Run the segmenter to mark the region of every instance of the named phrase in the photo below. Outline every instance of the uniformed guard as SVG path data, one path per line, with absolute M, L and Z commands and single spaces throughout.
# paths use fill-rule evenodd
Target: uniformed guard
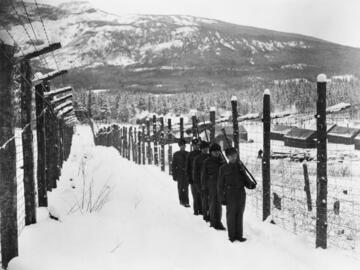
M 209 153 L 209 143 L 205 141 L 201 141 L 200 146 L 201 153 L 194 158 L 192 176 L 196 191 L 197 192 L 201 194 L 201 205 L 203 218 L 206 222 L 210 220 L 209 215 L 208 196 L 207 191 L 202 189 L 201 186 L 201 172 L 203 163 L 209 156 L 208 151 Z
M 218 186 L 219 196 L 222 203 L 226 205 L 226 210 L 227 226 L 229 239 L 232 243 L 236 240 L 243 242 L 247 240 L 243 236 L 243 216 L 246 200 L 246 196 L 245 187 L 252 189 L 256 187 L 256 184 L 249 179 L 244 169 L 240 164 L 238 158 L 237 149 L 232 147 L 225 150 L 226 156 L 228 157 L 229 163 L 221 166 L 219 172 Z
M 178 192 L 180 204 L 186 207 L 190 207 L 189 203 L 188 188 L 189 184 L 187 178 L 185 169 L 187 157 L 189 153 L 189 152 L 185 150 L 186 148 L 186 142 L 184 139 L 180 139 L 178 143 L 180 150 L 174 153 L 173 157 L 172 166 L 172 176 L 174 181 L 177 181 Z
M 202 168 L 201 181 L 202 189 L 208 193 L 209 208 L 210 222 L 210 226 L 218 230 L 226 230 L 221 221 L 222 212 L 222 208 L 221 203 L 218 197 L 218 182 L 217 184 L 218 178 L 219 169 L 225 162 L 221 155 L 221 149 L 220 144 L 214 143 L 209 147 L 210 155 L 204 162 Z
M 200 192 L 197 192 L 195 186 L 192 175 L 193 164 L 194 158 L 200 154 L 201 153 L 199 145 L 200 144 L 200 140 L 198 138 L 194 138 L 192 141 L 193 150 L 189 153 L 186 163 L 186 172 L 188 180 L 189 183 L 191 187 L 191 191 L 193 199 L 193 205 L 194 215 L 197 215 L 202 214 L 201 205 L 201 196 Z

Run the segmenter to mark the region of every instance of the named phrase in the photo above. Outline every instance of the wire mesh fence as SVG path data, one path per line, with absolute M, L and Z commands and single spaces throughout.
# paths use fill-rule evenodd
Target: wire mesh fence
M 277 226 L 295 234 L 300 234 L 312 239 L 319 237 L 316 232 L 318 197 L 317 169 L 318 165 L 316 135 L 317 130 L 315 112 L 311 111 L 305 113 L 294 113 L 283 117 L 273 118 L 271 122 L 271 151 L 270 155 L 271 197 L 271 215 L 267 218 Z M 360 154 L 355 149 L 354 142 L 348 143 L 345 135 L 340 135 L 345 138 L 342 143 L 330 141 L 331 130 L 336 125 L 350 128 L 359 123 L 354 116 L 358 114 L 352 110 L 351 117 L 345 112 L 336 113 L 328 112 L 327 127 L 328 140 L 327 145 L 327 172 L 328 182 L 327 205 L 327 232 L 326 239 L 329 246 L 355 251 L 353 254 L 359 254 L 360 220 L 359 216 L 360 204 L 360 185 L 356 179 L 359 177 Z M 255 213 L 260 219 L 263 215 L 263 209 L 264 205 L 262 180 L 263 152 L 263 124 L 261 116 L 251 120 L 243 120 L 239 122 L 241 132 L 239 152 L 242 161 L 258 181 L 257 189 L 248 191 L 249 210 Z M 141 126 L 119 125 L 120 148 L 125 147 L 131 148 L 126 156 L 132 161 L 137 148 L 133 142 L 136 134 L 132 133 L 133 129 L 141 130 Z M 105 142 L 112 137 L 113 125 L 102 124 L 97 133 L 98 144 L 110 146 L 112 142 Z M 154 140 L 156 134 L 152 134 L 149 138 L 144 140 L 146 156 L 151 155 L 152 159 L 146 158 L 146 164 L 152 164 L 155 156 Z M 179 128 L 180 118 L 172 118 L 174 127 L 171 133 L 176 138 L 180 138 Z M 215 124 L 220 128 L 232 128 L 231 119 Z M 165 154 L 164 163 L 168 172 L 172 171 L 169 156 Z M 177 146 L 172 143 L 165 143 L 166 153 L 170 145 L 175 153 Z M 185 123 L 185 129 L 192 125 L 188 119 Z M 226 148 L 224 142 L 220 141 L 222 148 Z M 161 148 L 157 147 L 157 155 L 161 156 L 159 152 Z M 205 134 L 201 133 L 201 137 L 206 140 Z M 160 127 L 160 123 L 157 123 L 157 131 Z

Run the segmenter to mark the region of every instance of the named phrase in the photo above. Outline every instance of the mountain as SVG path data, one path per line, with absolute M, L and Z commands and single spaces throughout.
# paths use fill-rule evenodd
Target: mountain
M 72 69 L 68 78 L 78 87 L 131 89 L 155 92 L 190 91 L 197 90 L 239 89 L 258 80 L 269 81 L 302 78 L 313 80 L 319 72 L 331 75 L 341 75 L 348 74 L 359 76 L 360 56 L 360 49 L 341 45 L 306 36 L 232 24 L 216 20 L 189 16 L 169 15 L 130 15 L 120 16 L 95 9 L 87 2 L 70 2 L 57 6 L 39 5 L 39 9 L 32 3 L 26 3 L 26 9 L 37 35 L 34 39 L 22 4 L 14 3 L 18 14 L 10 7 L 5 16 L 1 16 L 1 23 L 6 23 L 15 39 L 24 51 L 33 50 L 33 44 L 37 46 L 46 45 L 47 41 L 39 15 L 43 20 L 51 41 L 61 41 L 62 48 L 54 53 L 60 68 Z M 36 69 L 42 70 L 48 67 L 55 69 L 56 65 L 49 54 L 46 60 L 34 62 Z M 23 23 L 34 41 L 30 42 L 21 23 Z

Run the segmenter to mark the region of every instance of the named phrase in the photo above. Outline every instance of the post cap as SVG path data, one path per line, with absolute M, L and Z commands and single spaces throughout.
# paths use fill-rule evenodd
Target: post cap
M 264 95 L 270 95 L 270 90 L 269 89 L 265 89 L 264 91 Z
M 236 96 L 232 96 L 231 99 L 231 101 L 237 101 L 237 97 Z
M 197 112 L 197 111 L 198 110 L 194 109 L 192 110 L 191 111 L 191 116 L 196 116 Z
M 215 112 L 216 111 L 216 107 L 210 107 L 210 112 Z
M 322 83 L 327 81 L 327 79 L 326 74 L 319 74 L 317 77 L 317 82 L 318 82 Z

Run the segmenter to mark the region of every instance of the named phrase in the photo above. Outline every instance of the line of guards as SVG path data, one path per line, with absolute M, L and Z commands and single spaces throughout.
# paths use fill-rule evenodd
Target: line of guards
M 246 195 L 245 188 L 254 189 L 257 185 L 249 179 L 243 167 L 238 161 L 238 154 L 236 148 L 232 147 L 225 149 L 228 163 L 223 155 L 219 144 L 215 143 L 210 144 L 195 137 L 191 142 L 193 149 L 190 153 L 186 150 L 186 140 L 180 139 L 178 143 L 181 149 L 173 154 L 172 171 L 173 180 L 177 182 L 178 192 L 180 204 L 185 207 L 190 207 L 188 191 L 190 186 L 193 199 L 193 205 L 194 215 L 202 215 L 205 222 L 210 222 L 210 226 L 217 230 L 226 230 L 221 221 L 222 213 L 222 205 L 226 205 L 226 217 L 229 240 L 232 242 L 237 241 L 243 242 L 247 240 L 243 236 L 243 217 L 246 200 Z

